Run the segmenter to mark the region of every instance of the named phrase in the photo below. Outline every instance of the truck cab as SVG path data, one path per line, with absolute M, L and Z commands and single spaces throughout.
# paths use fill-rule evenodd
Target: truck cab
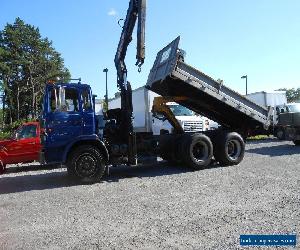
M 55 84 L 47 84 L 43 102 L 43 112 L 41 120 L 42 133 L 41 134 L 41 141 L 43 145 L 41 152 L 41 162 L 52 163 L 62 163 L 66 162 L 68 155 L 76 144 L 91 141 L 99 143 L 100 140 L 98 135 L 97 124 L 94 108 L 95 104 L 90 86 L 86 84 L 60 83 Z
M 180 124 L 181 125 L 184 132 L 196 132 L 205 131 L 209 129 L 208 119 L 199 115 L 195 113 L 189 109 L 175 102 L 169 102 L 165 104 L 170 108 L 170 109 L 173 114 Z M 153 116 L 152 130 L 154 135 L 158 135 L 161 134 L 161 131 L 166 131 L 171 134 L 173 129 L 173 127 L 167 119 L 159 119 Z
M 285 105 L 279 106 L 276 107 L 277 123 L 275 124 L 274 133 L 277 138 L 281 140 L 292 140 L 298 147 L 300 144 L 300 103 L 290 103 Z

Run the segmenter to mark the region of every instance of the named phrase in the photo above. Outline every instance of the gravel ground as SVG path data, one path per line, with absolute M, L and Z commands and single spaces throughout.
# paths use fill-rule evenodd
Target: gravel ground
M 18 167 L 12 165 L 5 175 L 0 176 L 0 249 L 127 249 L 239 249 L 239 234 L 297 234 L 297 246 L 299 250 L 300 217 L 300 147 L 295 147 L 289 142 L 281 142 L 274 140 L 259 141 L 252 141 L 247 144 L 245 158 L 241 164 L 231 167 L 222 167 L 215 165 L 197 172 L 190 171 L 183 167 L 172 167 L 162 163 L 153 166 L 133 167 L 119 167 L 111 171 L 111 175 L 99 183 L 92 185 L 76 185 L 67 180 L 65 169 L 51 169 L 35 165 Z

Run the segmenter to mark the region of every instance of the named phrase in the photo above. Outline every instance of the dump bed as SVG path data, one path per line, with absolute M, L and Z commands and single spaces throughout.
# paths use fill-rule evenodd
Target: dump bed
M 226 127 L 234 129 L 247 131 L 252 130 L 265 130 L 269 128 L 271 112 L 269 108 L 263 107 L 257 104 L 213 79 L 202 72 L 185 63 L 183 59 L 184 52 L 178 48 L 180 37 L 179 37 L 159 52 L 149 75 L 146 87 L 160 95 L 174 97 L 178 96 L 185 97 L 183 101 L 179 101 L 180 104 L 188 108 L 217 122 Z

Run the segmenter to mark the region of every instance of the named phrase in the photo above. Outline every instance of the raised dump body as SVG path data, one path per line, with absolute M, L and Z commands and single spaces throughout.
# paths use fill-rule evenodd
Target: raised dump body
M 271 119 L 271 110 L 257 104 L 229 88 L 221 84 L 212 78 L 200 71 L 185 63 L 183 58 L 184 52 L 178 48 L 180 36 L 172 42 L 158 53 L 156 59 L 148 77 L 147 88 L 163 96 L 169 96 L 173 97 L 178 96 L 185 97 L 185 100 L 178 102 L 182 105 L 221 124 L 222 126 L 246 133 L 262 130 L 267 130 L 270 125 Z

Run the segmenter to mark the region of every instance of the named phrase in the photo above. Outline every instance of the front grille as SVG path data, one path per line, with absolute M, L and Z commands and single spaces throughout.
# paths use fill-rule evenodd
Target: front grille
M 201 121 L 186 121 L 188 122 L 184 122 L 184 126 L 183 127 L 185 132 L 193 132 L 202 131 L 203 129 L 203 122 Z

